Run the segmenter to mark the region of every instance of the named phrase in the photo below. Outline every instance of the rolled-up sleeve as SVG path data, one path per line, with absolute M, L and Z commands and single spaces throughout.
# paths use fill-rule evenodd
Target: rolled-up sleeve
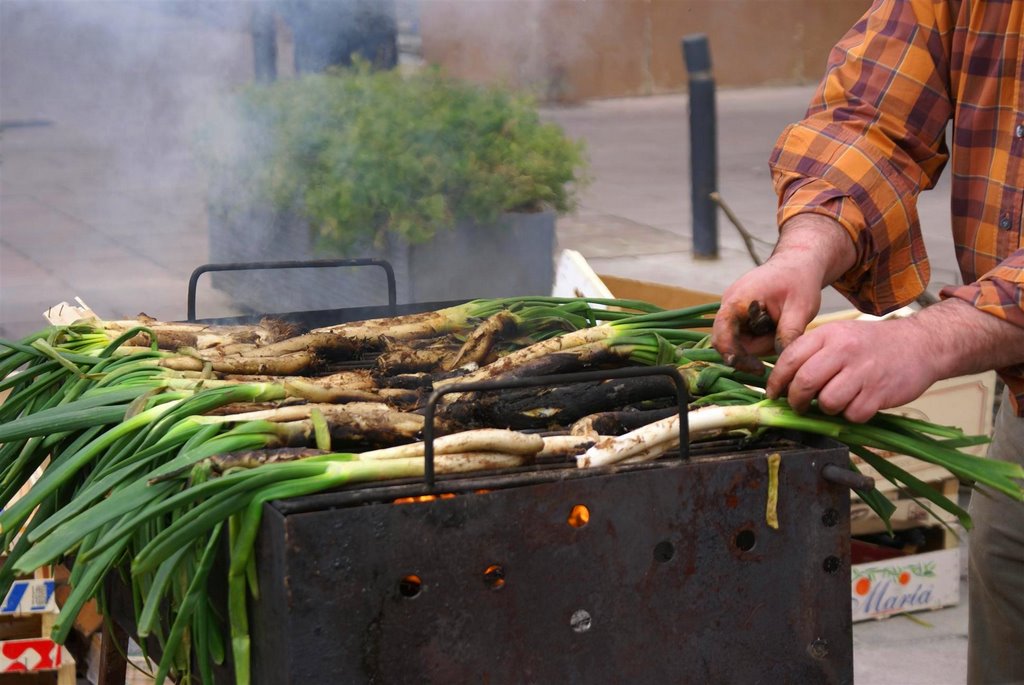
M 924 290 L 929 278 L 929 267 L 916 209 L 917 194 L 933 186 L 948 158 L 944 131 L 952 111 L 948 81 L 948 51 L 952 22 L 947 3 L 927 1 L 878 0 L 833 50 L 825 76 L 803 120 L 787 128 L 779 138 L 769 162 L 779 199 L 778 224 L 800 213 L 816 213 L 831 216 L 843 226 L 856 246 L 857 262 L 834 286 L 863 311 L 880 314 L 909 303 Z
M 1011 254 L 1002 262 L 973 283 L 960 286 L 949 286 L 940 290 L 940 297 L 946 298 L 953 297 L 964 300 L 980 310 L 1020 327 L 1024 328 L 1024 249 L 1020 249 Z

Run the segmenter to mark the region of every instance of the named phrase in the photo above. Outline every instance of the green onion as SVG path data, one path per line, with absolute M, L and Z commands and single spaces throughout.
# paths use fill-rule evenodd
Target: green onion
M 869 450 L 889 450 L 942 466 L 963 481 L 1024 500 L 1024 467 L 970 456 L 959 449 L 985 441 L 954 428 L 882 413 L 860 426 L 817 410 L 798 415 L 783 401 L 764 400 L 765 377 L 744 373 L 725 365 L 707 337 L 718 304 L 671 310 L 630 299 L 531 297 L 478 300 L 434 312 L 344 324 L 290 336 L 280 324 L 228 327 L 150 322 L 85 322 L 48 328 L 17 341 L 0 340 L 0 392 L 11 391 L 0 411 L 0 531 L 9 559 L 0 569 L 0 594 L 16 576 L 73 554 L 70 595 L 53 637 L 65 639 L 77 608 L 101 592 L 104 577 L 117 570 L 129 571 L 139 634 L 159 642 L 162 652 L 155 678 L 188 678 L 193 655 L 204 683 L 227 649 L 205 588 L 226 521 L 229 541 L 228 618 L 238 684 L 248 683 L 250 648 L 245 592 L 258 596 L 253 549 L 265 503 L 357 483 L 415 476 L 424 472 L 418 444 L 398 444 L 358 456 L 331 442 L 352 433 L 367 441 L 365 417 L 341 402 L 375 400 L 410 413 L 422 407 L 419 380 L 403 377 L 399 392 L 371 382 L 370 372 L 346 371 L 321 377 L 335 361 L 368 358 L 389 346 L 440 354 L 432 389 L 474 380 L 628 364 L 677 366 L 691 396 L 691 441 L 741 430 L 756 435 L 775 427 L 825 435 L 842 442 L 908 494 L 970 523 L 967 513 L 930 486 Z M 580 467 L 656 458 L 676 445 L 679 419 L 670 417 L 618 438 L 601 438 L 576 461 Z M 455 434 L 435 443 L 439 473 L 518 466 L 535 451 L 490 446 L 491 436 Z M 388 408 L 399 443 L 411 440 L 422 418 Z M 858 493 L 888 524 L 894 505 L 874 490 Z M 40 477 L 20 500 L 11 501 L 48 459 Z M 447 444 L 478 446 L 448 452 Z M 360 429 L 346 432 L 346 420 Z

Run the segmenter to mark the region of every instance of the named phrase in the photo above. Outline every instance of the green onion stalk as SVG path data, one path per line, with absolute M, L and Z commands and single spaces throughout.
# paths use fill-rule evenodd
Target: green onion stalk
M 600 324 L 579 329 L 554 337 L 545 338 L 529 346 L 514 351 L 471 373 L 434 382 L 434 389 L 443 389 L 459 383 L 529 375 L 540 375 L 552 372 L 558 364 L 552 357 L 576 357 L 585 362 L 592 362 L 601 355 L 629 358 L 629 349 L 614 350 L 617 344 L 627 346 L 639 338 L 652 338 L 658 336 L 675 345 L 695 344 L 706 339 L 707 332 L 699 330 L 712 327 L 713 319 L 709 315 L 717 311 L 718 304 L 714 303 L 687 308 L 621 316 L 617 314 Z
M 100 395 L 97 389 L 66 406 L 59 406 L 0 427 L 0 440 L 41 439 L 50 431 L 77 436 L 54 459 L 29 491 L 0 514 L 0 526 L 9 545 L 20 532 L 0 576 L 0 586 L 7 588 L 17 573 L 53 562 L 70 554 L 75 560 L 71 581 L 73 591 L 65 606 L 66 622 L 57 621 L 53 638 L 65 640 L 72 620 L 85 601 L 99 592 L 103 578 L 125 558 L 135 558 L 133 553 L 163 529 L 165 516 L 183 513 L 164 502 L 179 491 L 172 478 L 196 462 L 219 454 L 297 444 L 330 443 L 328 417 L 346 407 L 303 405 L 245 414 L 207 415 L 212 410 L 237 402 L 282 399 L 285 390 L 275 384 L 237 384 L 188 392 L 140 387 L 128 391 Z M 198 555 L 204 544 L 200 541 L 183 546 L 193 551 L 176 555 L 174 567 L 139 577 L 134 594 L 143 596 L 181 589 L 171 579 L 186 576 L 205 565 Z M 209 636 L 209 613 L 202 601 L 192 600 L 180 606 L 196 607 L 194 633 Z M 184 625 L 179 620 L 161 640 L 171 640 L 165 659 L 181 662 L 176 642 Z M 366 470 L 383 476 L 400 461 Z M 309 483 L 323 488 L 336 481 L 322 478 Z M 161 660 L 161 674 L 172 668 L 172 662 Z M 321 432 L 312 414 L 318 414 L 326 428 Z M 422 460 L 405 461 L 407 471 Z M 297 419 L 271 421 L 260 418 L 273 415 L 277 419 Z M 151 624 L 140 623 L 144 630 L 155 630 Z M 224 510 L 222 520 L 235 509 Z
M 726 366 L 706 337 L 717 304 L 668 311 L 638 301 L 534 297 L 479 300 L 435 312 L 334 326 L 295 336 L 267 324 L 257 330 L 139 322 L 85 323 L 46 329 L 17 341 L 0 341 L 0 392 L 10 391 L 0 411 L 0 538 L 10 558 L 0 570 L 0 593 L 20 574 L 69 556 L 73 561 L 70 596 L 54 629 L 54 639 L 65 640 L 80 606 L 101 593 L 103 581 L 114 569 L 129 569 L 140 637 L 153 637 L 162 647 L 156 680 L 187 673 L 193 657 L 204 680 L 227 651 L 205 590 L 218 542 L 226 533 L 231 545 L 228 578 L 230 643 L 239 684 L 250 681 L 246 592 L 259 593 L 252 550 L 263 504 L 273 499 L 301 496 L 349 484 L 420 475 L 424 463 L 411 444 L 360 455 L 336 451 L 345 423 L 361 423 L 347 415 L 353 377 L 306 378 L 324 356 L 336 358 L 381 348 L 381 339 L 407 341 L 454 335 L 461 345 L 443 364 L 449 370 L 476 363 L 479 370 L 434 382 L 434 386 L 512 375 L 542 375 L 575 365 L 675 364 L 691 394 L 690 441 L 739 430 L 793 429 L 834 438 L 899 487 L 970 524 L 969 515 L 930 486 L 872 452 L 881 448 L 944 466 L 961 481 L 1023 499 L 1021 466 L 977 458 L 960 450 L 984 440 L 951 428 L 882 413 L 859 426 L 814 409 L 799 415 L 783 401 L 764 400 L 764 379 Z M 679 419 L 672 417 L 616 438 L 600 438 L 576 460 L 580 468 L 654 459 L 676 445 Z M 532 451 L 502 456 L 493 448 L 463 445 L 461 453 L 438 453 L 439 472 L 502 468 L 523 463 Z M 887 523 L 893 507 L 879 492 L 860 493 Z M 402 441 L 413 441 L 423 417 L 394 413 L 404 430 Z M 48 460 L 37 481 L 28 486 L 29 476 Z
M 129 456 L 125 462 L 111 467 L 106 476 L 85 482 L 77 496 L 56 510 L 53 497 L 44 497 L 39 509 L 25 527 L 4 567 L 6 586 L 16 574 L 53 562 L 69 554 L 74 560 L 70 582 L 72 591 L 54 627 L 53 636 L 58 642 L 66 639 L 78 612 L 88 599 L 98 595 L 104 578 L 174 519 L 149 518 L 140 526 L 127 525 L 143 511 L 152 511 L 158 503 L 175 494 L 182 486 L 172 480 L 148 484 L 149 476 L 166 474 L 213 455 L 236 449 L 255 449 L 274 445 L 279 426 L 270 422 L 249 422 L 222 432 L 229 423 L 197 424 L 194 431 L 178 426 L 178 437 L 155 442 L 153 449 Z M 151 614 L 171 595 L 169 606 L 177 616 L 167 635 L 162 634 L 163 625 L 152 631 L 166 647 L 161 664 L 164 674 L 173 664 L 182 664 L 180 636 L 189 617 L 180 610 L 184 606 L 194 612 L 195 622 L 191 634 L 201 630 L 208 640 L 210 616 L 205 596 L 180 604 L 175 593 L 182 589 L 182 581 L 193 577 L 196 570 L 205 567 L 203 548 L 212 532 L 207 529 L 204 540 L 192 540 L 175 555 L 175 563 L 156 578 L 147 577 L 134 584 L 136 597 L 151 597 L 158 603 L 150 606 Z M 24 507 L 21 500 L 0 515 L 8 520 L 20 518 L 17 507 Z M 172 450 L 160 449 L 171 444 Z M 190 434 L 182 443 L 180 437 Z
M 847 445 L 853 453 L 912 498 L 925 500 L 954 515 L 965 527 L 970 528 L 970 518 L 965 511 L 934 488 L 878 454 L 873 449 L 901 453 L 944 466 L 964 483 L 976 486 L 978 474 L 985 479 L 980 482 L 1020 499 L 1020 468 L 961 452 L 957 448 L 984 444 L 988 436 L 970 436 L 955 428 L 881 412 L 864 425 L 856 424 L 825 414 L 815 407 L 808 415 L 797 414 L 783 401 L 767 404 L 762 390 L 768 378 L 738 371 L 724 364 L 718 352 L 707 347 L 707 340 L 690 347 L 688 343 L 675 345 L 658 335 L 645 335 L 633 340 L 621 339 L 615 343 L 627 349 L 630 361 L 646 364 L 677 364 L 692 398 L 691 407 L 707 407 L 696 416 L 710 418 L 712 422 L 707 436 L 731 430 L 733 421 L 739 421 L 738 427 L 750 431 L 773 427 L 789 428 L 831 437 Z M 857 492 L 889 528 L 894 506 L 881 493 L 874 490 Z M 724 406 L 758 405 L 754 410 L 725 410 Z M 595 450 L 593 466 L 604 463 L 605 454 Z M 691 431 L 691 440 L 701 439 L 700 425 Z M 665 445 L 648 452 L 647 459 L 666 449 Z M 970 471 L 956 470 L 963 460 L 972 467 Z M 930 512 L 928 505 L 919 501 L 920 506 Z M 589 465 L 585 456 L 580 465 Z M 852 461 L 849 468 L 858 470 Z M 770 356 L 762 361 L 775 361 Z
M 472 330 L 481 322 L 504 310 L 517 314 L 523 320 L 555 318 L 564 318 L 572 322 L 574 328 L 592 326 L 602 320 L 624 319 L 634 315 L 653 314 L 663 311 L 660 307 L 642 301 L 610 298 L 574 298 L 529 296 L 473 300 L 463 304 L 425 313 L 335 325 L 314 330 L 311 334 L 330 333 L 354 340 L 375 343 L 382 336 L 394 339 L 412 339 L 438 336 L 442 334 Z
M 40 477 L 24 495 L 12 504 L 9 498 L 3 500 L 4 509 L 0 515 L 0 533 L 7 543 L 39 503 L 65 485 L 74 482 L 80 471 L 102 471 L 130 446 L 129 458 L 149 440 L 157 439 L 177 420 L 186 416 L 204 414 L 217 408 L 237 402 L 261 402 L 285 398 L 284 388 L 273 384 L 236 384 L 225 387 L 182 391 L 159 386 L 150 388 L 140 383 L 125 387 L 96 385 L 68 403 L 53 406 L 0 426 L 0 440 L 6 449 L 10 444 L 25 445 L 15 459 L 3 465 L 4 494 L 21 489 L 33 471 L 23 466 L 34 464 L 49 455 L 50 461 Z M 98 429 L 103 430 L 84 443 L 79 439 L 81 432 Z M 31 448 L 34 456 L 24 459 L 24 451 Z
M 783 400 L 762 400 L 743 405 L 702 407 L 688 413 L 691 440 L 716 436 L 730 431 L 769 428 L 789 429 L 829 437 L 847 445 L 882 475 L 902 489 L 929 501 L 956 516 L 966 529 L 971 527 L 968 513 L 933 488 L 891 462 L 869 450 L 883 450 L 907 455 L 943 467 L 965 484 L 990 488 L 1017 500 L 1024 500 L 1024 468 L 1014 463 L 984 458 L 964 452 L 958 448 L 988 441 L 985 436 L 967 436 L 957 429 L 881 412 L 864 424 L 852 424 L 839 417 L 829 416 L 815 407 L 803 415 L 798 413 Z M 655 458 L 678 445 L 678 416 L 672 416 L 621 436 L 600 440 L 576 460 L 580 468 L 604 466 L 628 460 L 640 461 Z M 876 496 L 865 497 L 887 524 L 892 508 L 881 503 Z
M 33 508 L 69 480 L 74 486 L 78 473 L 105 453 L 98 472 L 103 475 L 119 462 L 113 455 L 146 449 L 168 449 L 161 432 L 181 416 L 201 413 L 235 402 L 263 402 L 288 398 L 306 401 L 337 401 L 346 393 L 309 379 L 290 378 L 274 383 L 249 384 L 239 388 L 240 382 L 171 371 L 163 367 L 170 358 L 197 361 L 190 355 L 178 355 L 157 349 L 158 336 L 149 326 L 120 327 L 114 341 L 96 322 L 51 328 L 17 342 L 0 341 L 0 363 L 10 375 L 1 381 L 12 393 L 0 408 L 0 504 L 7 505 L 41 463 L 50 458 L 46 472 L 26 498 L 0 515 L 0 533 L 8 545 Z M 540 323 L 533 331 L 542 337 L 553 331 L 609 320 L 623 328 L 653 319 L 661 322 L 680 317 L 680 313 L 667 313 L 639 301 L 561 298 L 508 298 L 497 300 L 476 301 L 437 312 L 401 318 L 399 324 L 384 326 L 393 319 L 320 329 L 344 336 L 346 331 L 386 330 L 392 336 L 404 326 L 407 336 L 414 326 L 448 330 L 437 321 L 466 321 L 507 311 L 524 320 Z M 140 336 L 149 336 L 151 347 L 121 349 Z M 708 309 L 681 314 L 693 318 Z M 192 403 L 184 400 L 198 393 L 201 398 Z M 569 323 L 546 328 L 552 320 Z M 200 391 L 221 389 L 219 396 Z M 82 432 L 88 433 L 89 440 L 82 444 Z M 180 429 L 171 435 L 185 439 Z
M 151 349 L 115 357 L 116 346 L 105 344 L 89 351 L 97 355 L 82 357 L 49 344 L 46 351 L 16 344 L 8 346 L 22 355 L 17 361 L 29 365 L 15 375 L 18 384 L 9 384 L 13 392 L 0 407 L 0 504 L 6 509 L 0 516 L 0 533 L 8 545 L 34 507 L 58 489 L 75 483 L 79 472 L 102 474 L 118 462 L 118 453 L 138 457 L 139 451 L 168 449 L 167 440 L 186 440 L 189 434 L 180 425 L 164 440 L 164 433 L 182 417 L 204 414 L 227 405 L 285 400 L 332 401 L 344 399 L 347 391 L 300 378 L 258 383 L 186 377 L 153 364 L 169 353 Z M 50 459 L 45 471 L 26 496 L 13 505 L 9 504 L 41 464 Z M 30 372 L 45 367 L 41 373 Z
M 521 297 L 479 300 L 431 312 L 319 328 L 302 335 L 287 335 L 291 328 L 267 323 L 252 327 L 162 323 L 146 318 L 139 322 L 110 322 L 88 320 L 64 327 L 52 327 L 19 342 L 0 341 L 0 348 L 9 347 L 9 354 L 0 357 L 1 378 L 42 353 L 26 347 L 50 343 L 50 356 L 55 364 L 68 364 L 61 357 L 71 353 L 94 354 L 108 344 L 124 348 L 119 354 L 133 353 L 138 345 L 175 353 L 152 362 L 178 371 L 244 374 L 306 375 L 317 370 L 325 358 L 351 358 L 370 350 L 379 350 L 383 340 L 397 341 L 435 337 L 450 333 L 466 336 L 488 319 L 503 312 L 516 330 L 515 342 L 521 345 L 607 320 L 627 318 L 637 314 L 656 314 L 661 308 L 634 300 L 590 298 Z
M 245 586 L 262 505 L 272 499 L 305 495 L 351 483 L 417 476 L 423 473 L 422 457 L 379 458 L 371 454 L 366 461 L 355 455 L 329 453 L 292 462 L 270 463 L 251 469 L 233 469 L 218 478 L 206 479 L 203 469 L 182 469 L 218 454 L 243 449 L 259 449 L 273 441 L 260 439 L 272 433 L 275 427 L 251 421 L 203 442 L 193 438 L 187 449 L 142 476 L 118 484 L 107 497 L 94 506 L 58 512 L 26 535 L 34 546 L 12 563 L 18 572 L 48 563 L 70 550 L 75 552 L 72 591 L 54 630 L 54 639 L 65 640 L 73 618 L 82 604 L 97 593 L 102 578 L 116 567 L 119 558 L 132 558 L 132 577 L 145 601 L 138 613 L 139 636 L 161 633 L 157 609 L 174 587 L 172 579 L 208 571 L 208 551 L 224 522 L 237 517 L 232 537 L 229 579 L 229 614 L 238 683 L 248 683 L 249 640 L 245 607 Z M 193 620 L 192 635 L 209 630 L 209 615 L 195 610 L 206 605 L 194 580 L 174 615 L 169 632 L 162 637 L 164 652 L 157 671 L 157 683 L 181 662 L 184 628 Z M 527 456 L 490 453 L 438 455 L 438 472 L 449 473 L 523 465 Z M 211 655 L 197 649 L 196 656 L 201 669 L 206 669 Z
M 189 338 L 167 336 L 168 349 L 191 348 L 200 353 L 218 353 L 222 356 L 243 355 L 259 349 L 260 356 L 272 357 L 310 350 L 343 352 L 379 348 L 381 338 L 393 340 L 413 340 L 436 337 L 451 333 L 468 333 L 487 319 L 502 312 L 511 313 L 520 325 L 535 321 L 540 329 L 547 327 L 570 329 L 593 325 L 602 320 L 618 319 L 640 314 L 654 314 L 663 310 L 643 301 L 609 298 L 575 298 L 528 296 L 473 300 L 459 305 L 432 311 L 335 325 L 314 329 L 305 334 L 258 338 L 266 344 L 238 342 L 231 344 L 213 344 L 215 337 L 200 348 L 179 344 Z M 154 339 L 160 339 L 160 332 L 169 329 L 175 330 L 183 326 L 208 328 L 201 324 L 166 324 L 146 320 L 148 330 L 155 331 Z M 213 332 L 220 327 L 207 327 Z

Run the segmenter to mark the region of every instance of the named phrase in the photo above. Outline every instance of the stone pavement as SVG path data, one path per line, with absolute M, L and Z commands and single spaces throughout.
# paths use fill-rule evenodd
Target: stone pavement
M 130 317 L 141 311 L 168 320 L 184 318 L 188 273 L 208 258 L 203 172 L 188 145 L 210 99 L 252 79 L 251 50 L 243 16 L 205 14 L 198 3 L 62 2 L 0 2 L 0 224 L 0 337 L 17 337 L 42 327 L 41 311 L 54 303 L 80 297 L 104 318 Z M 686 100 L 685 95 L 607 101 L 546 109 L 544 115 L 588 143 L 594 182 L 583 193 L 578 212 L 559 221 L 559 245 L 581 251 L 599 272 L 719 292 L 752 264 L 736 231 L 721 217 L 721 260 L 696 261 L 690 252 Z M 765 159 L 783 126 L 801 114 L 811 90 L 804 87 L 721 92 L 719 98 L 720 192 L 749 230 L 769 244 L 774 240 L 774 202 Z M 858 684 L 963 683 L 965 670 L 966 599 L 957 607 L 924 616 L 932 628 L 901 618 L 856 626 L 854 634 Z M 920 210 L 933 263 L 933 289 L 958 280 L 949 234 L 948 187 L 941 186 L 924 197 Z M 199 291 L 200 316 L 229 315 L 237 311 L 231 302 L 204 284 Z M 825 297 L 825 309 L 845 308 L 845 302 L 834 293 Z

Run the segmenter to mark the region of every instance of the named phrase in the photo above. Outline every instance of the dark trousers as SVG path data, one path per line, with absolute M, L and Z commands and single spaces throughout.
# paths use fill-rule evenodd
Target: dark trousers
M 989 497 L 974 492 L 971 502 L 970 512 L 974 525 L 969 542 L 969 620 L 968 683 L 972 685 L 1024 684 L 1024 502 L 1018 502 L 1000 494 L 993 494 Z M 996 421 L 988 456 L 1024 464 L 1024 418 L 1015 417 L 1008 397 L 1005 393 Z

